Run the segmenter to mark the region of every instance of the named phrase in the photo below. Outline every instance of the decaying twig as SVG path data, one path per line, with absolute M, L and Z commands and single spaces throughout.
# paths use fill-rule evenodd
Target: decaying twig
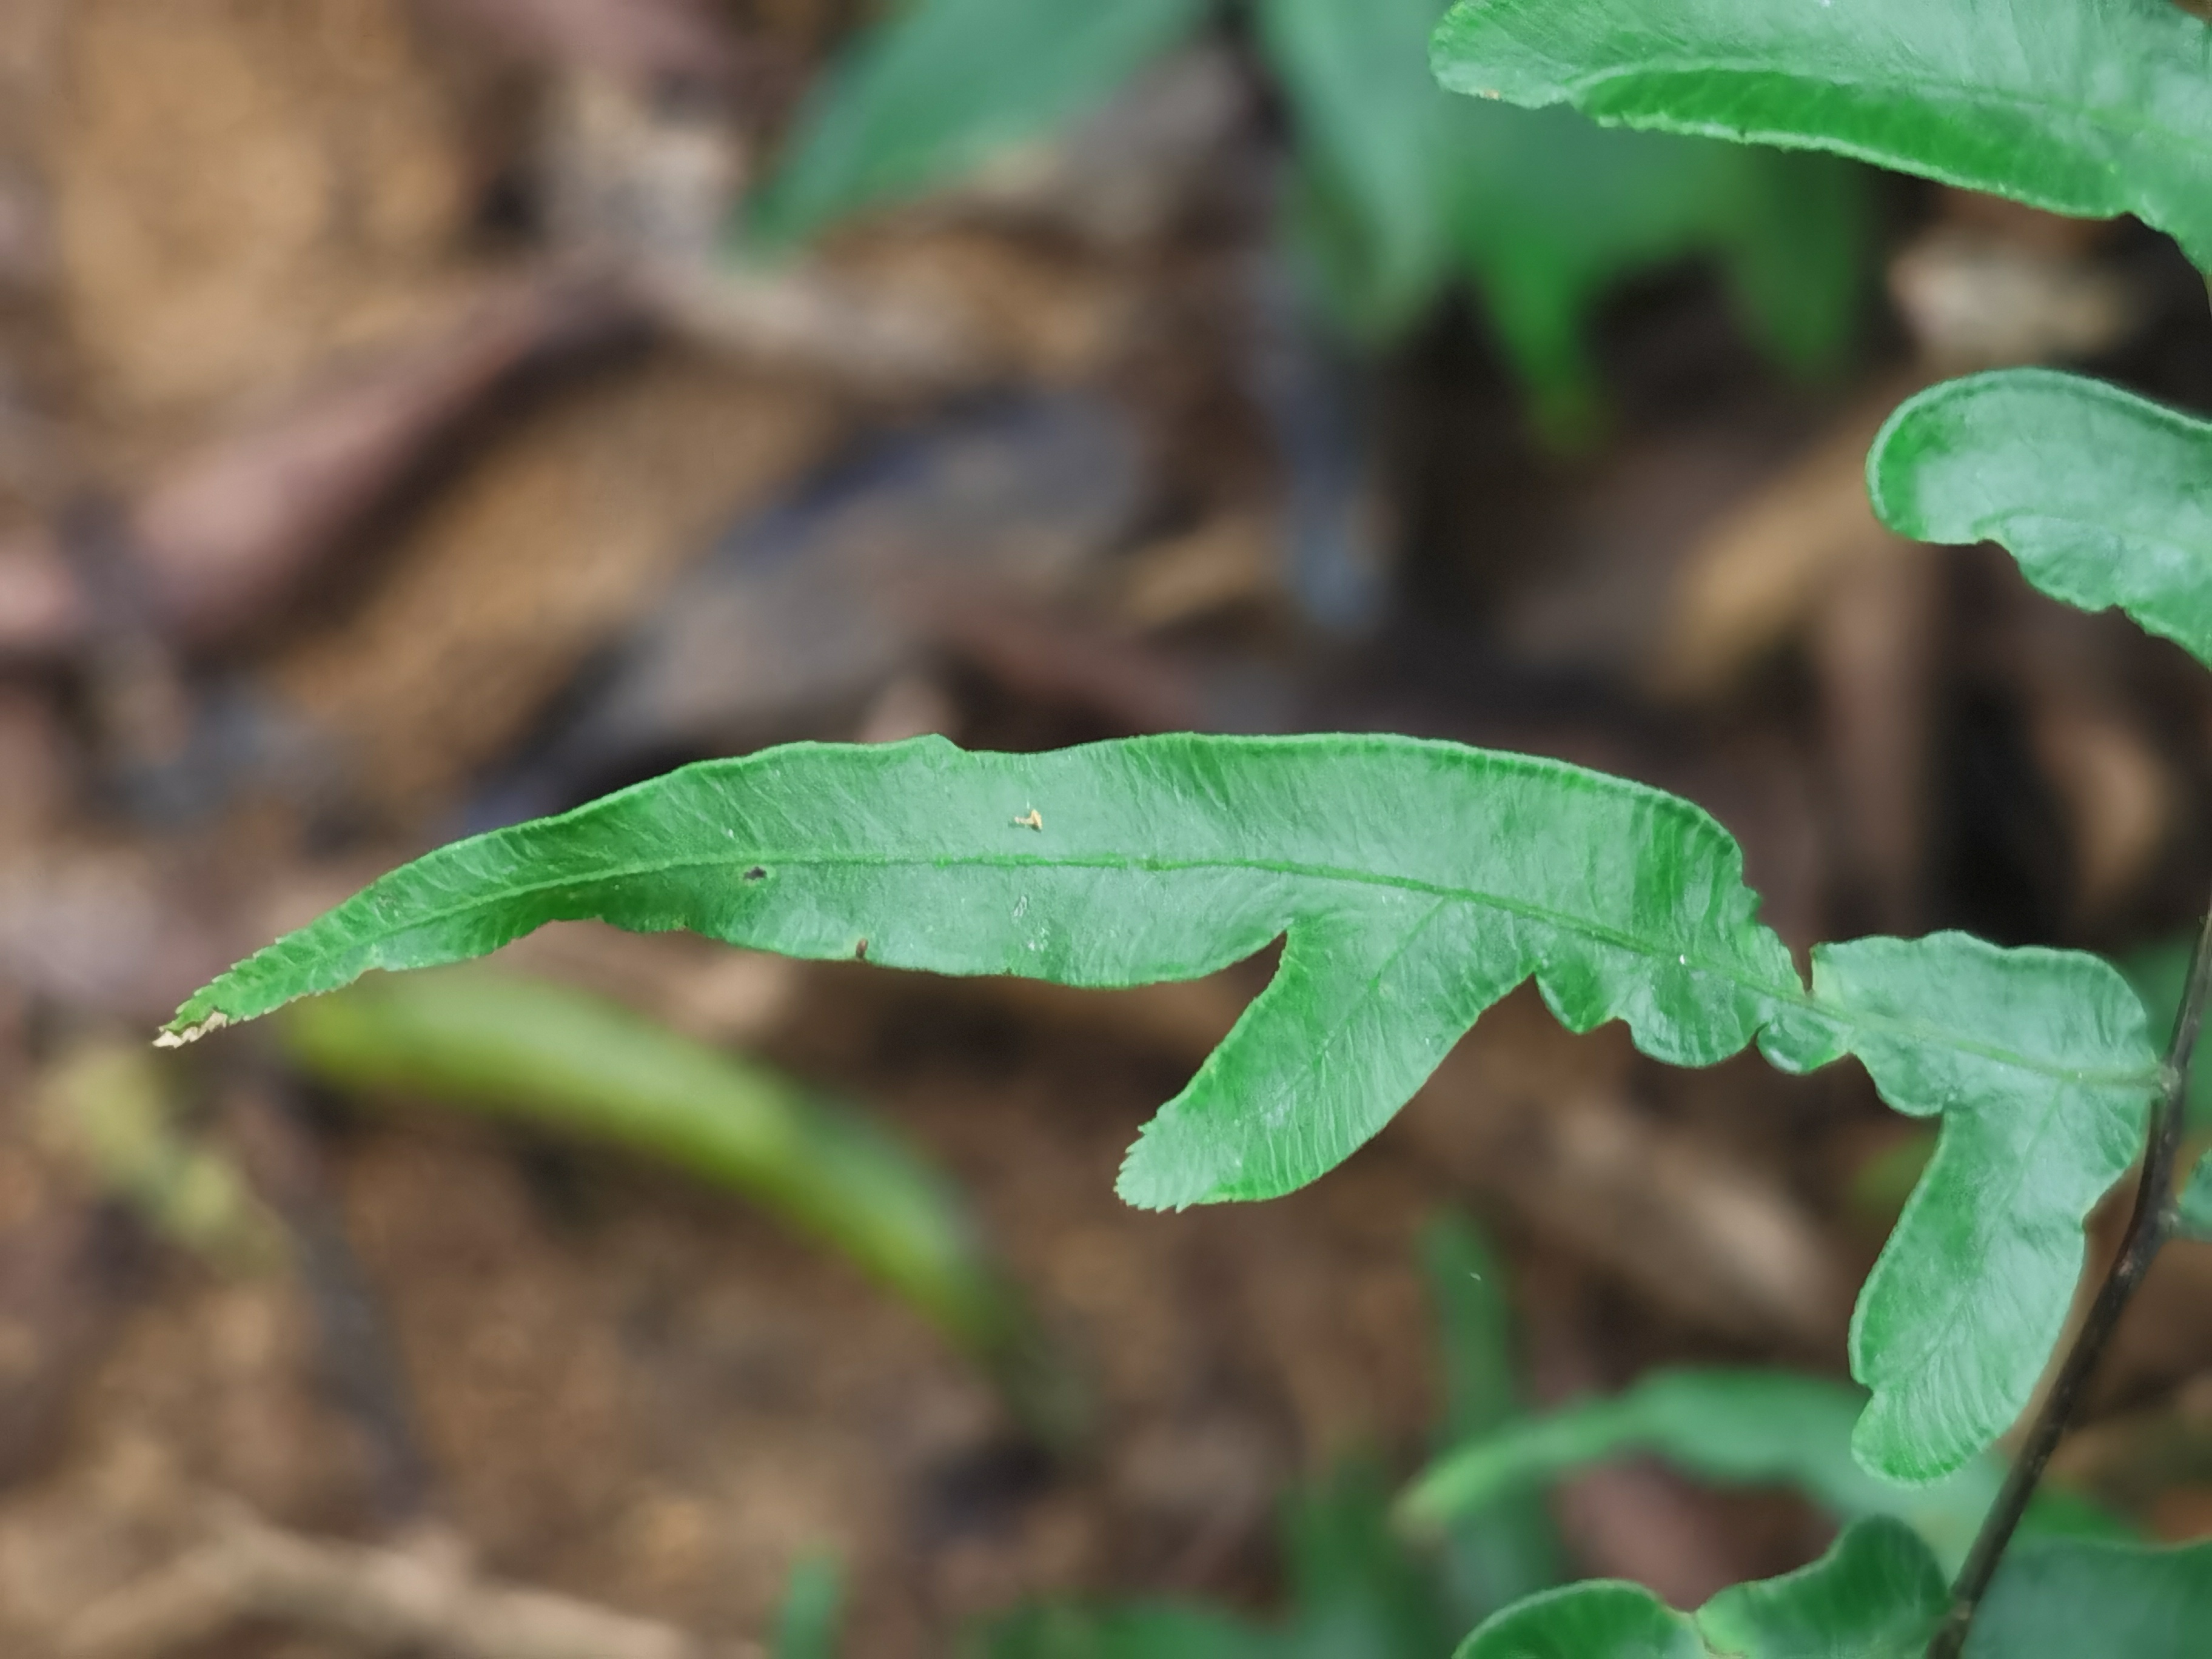
M 171 1566 L 87 1609 L 62 1635 L 59 1650 L 70 1659 L 151 1659 L 210 1641 L 245 1621 L 271 1623 L 324 1635 L 379 1653 L 403 1650 L 451 1659 L 759 1659 L 758 1644 L 743 1641 L 712 1643 L 678 1628 L 552 1593 L 488 1582 L 474 1576 L 448 1539 L 408 1548 L 379 1548 L 310 1539 L 272 1527 L 235 1504 L 211 1508 L 211 1539 Z

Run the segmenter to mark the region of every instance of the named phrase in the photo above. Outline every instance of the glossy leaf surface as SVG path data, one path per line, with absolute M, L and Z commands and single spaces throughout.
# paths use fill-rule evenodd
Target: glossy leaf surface
M 1450 88 L 1534 107 L 1566 102 L 1602 122 L 1836 152 L 2067 214 L 2100 217 L 2130 212 L 2174 235 L 2199 265 L 2212 264 L 2212 200 L 2202 183 L 2212 164 L 2212 30 L 2166 0 L 1808 0 L 1798 4 L 1750 4 L 1733 0 L 1460 0 L 1437 33 L 1433 64 Z
M 1948 1592 L 1934 1559 L 1917 1534 L 1896 1521 L 1870 1520 L 1852 1526 L 1822 1559 L 1792 1574 L 1725 1589 L 1694 1613 L 1678 1612 L 1640 1586 L 1611 1582 L 1580 1583 L 1533 1598 L 1485 1623 L 1459 1650 L 1458 1659 L 1919 1659 L 1946 1606 Z
M 1990 1442 L 2021 1408 L 2061 1322 L 2082 1258 L 2081 1217 L 2130 1161 L 2155 1067 L 2137 1000 L 2115 971 L 2093 957 L 1997 949 L 1958 934 L 1822 947 L 1809 994 L 1741 879 L 1741 850 L 1707 814 L 1663 793 L 1558 763 L 1387 736 L 1261 739 L 1166 736 L 1033 755 L 968 754 L 937 738 L 881 747 L 801 744 L 685 769 L 565 815 L 453 843 L 403 868 L 231 970 L 180 1008 L 170 1042 L 384 969 L 418 968 L 485 953 L 552 919 L 596 917 L 640 931 L 679 928 L 793 956 L 1106 987 L 1200 976 L 1285 939 L 1275 980 L 1132 1149 L 1120 1185 L 1130 1201 L 1153 1207 L 1279 1194 L 1320 1176 L 1379 1130 L 1486 1006 L 1529 976 L 1571 1030 L 1622 1019 L 1643 1052 L 1673 1064 L 1709 1065 L 1751 1043 L 1793 1072 L 1856 1053 L 1893 1106 L 1944 1118 L 1939 1148 L 1863 1293 L 1854 1328 L 1854 1371 L 1875 1390 L 1856 1445 L 1870 1467 L 1908 1481 L 1940 1479 Z
M 1101 102 L 1143 64 L 1193 32 L 1203 15 L 1198 0 L 1118 0 L 1108 6 L 1081 0 L 909 0 L 885 22 L 863 35 L 815 92 L 755 209 L 751 229 L 771 244 L 803 237 L 838 216 L 949 181 L 1010 146 L 1042 136 Z
M 1620 1395 L 1587 1401 L 1462 1441 L 1425 1471 L 1401 1498 L 1398 1511 L 1407 1523 L 1425 1530 L 1466 1510 L 1486 1505 L 1602 1460 L 1648 1452 L 1705 1480 L 1728 1485 L 1790 1486 L 1806 1494 L 1842 1520 L 1887 1515 L 1911 1524 L 1930 1546 L 1947 1572 L 1960 1563 L 2002 1480 L 2002 1465 L 1986 1456 L 1934 1486 L 1907 1490 L 1865 1473 L 1850 1454 L 1853 1426 L 1866 1401 L 1863 1391 L 1826 1379 L 1778 1370 L 1676 1370 L 1655 1372 Z M 2118 1524 L 2080 1501 L 2045 1489 L 2023 1523 L 2028 1532 L 2118 1534 Z
M 2148 631 L 2177 642 L 2203 663 L 2212 664 L 2212 425 L 2087 377 L 2033 368 L 1997 371 L 1945 382 L 1917 394 L 1893 414 L 1875 441 L 1868 463 L 1869 491 L 1878 516 L 1898 533 L 1934 543 L 2000 542 L 2014 555 L 2028 580 L 2045 593 L 2090 611 L 2118 605 Z

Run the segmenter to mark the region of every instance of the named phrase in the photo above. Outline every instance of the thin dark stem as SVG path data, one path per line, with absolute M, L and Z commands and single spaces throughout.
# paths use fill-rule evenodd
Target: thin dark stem
M 2164 1065 L 2160 1094 L 2151 1115 L 2135 1205 L 2122 1244 L 1954 1585 L 1950 1608 L 1928 1650 L 1928 1659 L 1958 1659 L 1990 1583 L 2125 1307 L 2142 1282 L 2172 1228 L 2173 1174 L 2182 1136 L 2191 1060 L 2212 995 L 2212 913 L 2209 913 L 2198 935 Z

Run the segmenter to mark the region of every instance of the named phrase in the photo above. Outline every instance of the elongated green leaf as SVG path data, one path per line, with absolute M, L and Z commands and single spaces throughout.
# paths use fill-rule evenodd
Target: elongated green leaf
M 1439 1453 L 1472 1437 L 1511 1434 L 1525 1420 L 1515 1376 L 1514 1353 L 1502 1266 L 1480 1232 L 1463 1216 L 1447 1212 L 1428 1224 L 1423 1241 L 1424 1266 L 1437 1327 L 1444 1407 L 1435 1442 Z M 1441 1571 L 1462 1629 L 1563 1577 L 1561 1547 L 1540 1491 L 1497 1489 L 1458 1507 L 1427 1530 L 1438 1534 Z
M 2112 1656 L 2112 1659 L 2200 1659 L 2212 1646 L 2212 1542 L 2169 1548 L 2078 1540 L 2039 1539 L 2020 1541 L 2008 1552 L 1966 1644 L 1966 1659 L 2084 1659 L 2085 1656 Z
M 808 235 L 837 216 L 949 181 L 1012 144 L 1037 137 L 1098 103 L 1147 61 L 1194 31 L 1204 11 L 1198 0 L 915 0 L 908 1 L 893 17 L 861 39 L 809 102 L 781 162 L 755 204 L 751 229 L 764 242 L 777 243 Z
M 1943 382 L 1906 401 L 1883 427 L 1869 455 L 1868 485 L 1876 514 L 1898 533 L 1936 543 L 2000 542 L 2014 554 L 2028 580 L 2045 593 L 2090 611 L 2118 605 L 2149 632 L 2173 641 L 2212 665 L 2212 426 L 2087 377 L 2021 368 Z
M 311 1074 L 337 1087 L 417 1095 L 625 1146 L 741 1192 L 841 1253 L 922 1313 L 996 1374 L 1019 1412 L 1043 1431 L 1066 1431 L 1071 1395 L 1048 1364 L 1022 1304 L 983 1246 L 958 1194 L 935 1171 L 864 1119 L 810 1094 L 781 1075 L 671 1033 L 600 999 L 574 990 L 483 970 L 458 970 L 375 982 L 291 1009 L 280 1026 L 287 1052 Z
M 1433 300 L 1447 269 L 1450 245 L 1454 100 L 1441 93 L 1428 73 L 1425 43 L 1442 11 L 1442 0 L 1264 0 L 1254 15 L 1260 41 L 1284 89 L 1295 131 L 1304 196 L 1298 221 L 1338 317 L 1364 335 L 1387 335 L 1410 321 Z
M 1967 1449 L 1988 1445 L 2005 1426 L 1986 1413 L 2002 1400 L 2014 1413 L 2025 1403 L 2062 1325 L 2062 1310 L 2083 1262 L 2079 1220 L 2138 1156 L 2149 1091 L 2140 1081 L 2111 1092 L 2083 1074 L 2104 1056 L 2133 1055 L 2139 1079 L 2156 1066 L 2140 1002 L 2110 964 L 2085 955 L 2043 951 L 2003 951 L 1954 933 L 1912 942 L 1869 938 L 1814 951 L 1815 1002 L 1871 1024 L 1850 1045 L 1888 1104 L 1916 1116 L 1943 1112 L 1936 1150 L 1862 1289 L 1850 1330 L 1852 1374 L 1873 1391 L 1853 1443 L 1870 1468 L 1908 1482 L 1935 1480 L 1960 1467 Z M 2073 1065 L 2076 1079 L 2040 1084 L 2011 1065 L 2023 1048 Z M 1995 1049 L 1924 1042 L 1909 1029 L 1917 1021 L 1933 1030 L 1978 1030 Z M 2014 1301 L 2008 1288 L 2033 1285 L 2039 1291 Z
M 1728 1485 L 1792 1485 L 1844 1521 L 1885 1515 L 1906 1522 L 1929 1544 L 1947 1572 L 1960 1565 L 2002 1480 L 2002 1466 L 1991 1457 L 1977 1459 L 1950 1478 L 1924 1488 L 1907 1489 L 1867 1474 L 1850 1455 L 1851 1431 L 1867 1399 L 1863 1391 L 1828 1380 L 1781 1370 L 1683 1370 L 1655 1371 L 1620 1395 L 1586 1401 L 1535 1419 L 1468 1437 L 1437 1460 L 1406 1491 L 1398 1508 L 1403 1522 L 1422 1529 L 1598 1461 L 1642 1452 L 1654 1453 L 1701 1479 Z M 2125 1535 L 2119 1524 L 2082 1502 L 2045 1488 L 2024 1522 L 2024 1532 Z
M 1705 813 L 1664 793 L 1554 762 L 1389 737 L 1257 739 L 1166 736 L 1036 755 L 968 754 L 936 738 L 875 748 L 803 744 L 685 769 L 566 815 L 455 843 L 399 870 L 227 973 L 183 1006 L 165 1042 L 345 984 L 371 968 L 416 968 L 485 953 L 550 920 L 594 916 L 639 931 L 682 927 L 759 949 L 952 973 L 1010 973 L 1091 987 L 1200 976 L 1285 938 L 1276 978 L 1130 1152 L 1121 1189 L 1135 1204 L 1160 1206 L 1277 1194 L 1318 1176 L 1380 1129 L 1485 1007 L 1529 976 L 1571 1030 L 1621 1018 L 1643 1051 L 1671 1064 L 1708 1065 L 1751 1043 L 1793 1072 L 1856 1054 L 1893 1106 L 1944 1119 L 1938 1151 L 1867 1285 L 1854 1326 L 1853 1370 L 1875 1392 L 1856 1444 L 1869 1467 L 1905 1480 L 1929 1481 L 1959 1468 L 2018 1413 L 2058 1329 L 2082 1257 L 2081 1217 L 2129 1162 L 2156 1070 L 2138 1002 L 2113 969 L 2092 957 L 1998 949 L 1957 934 L 1823 947 L 1809 994 L 1742 881 L 1741 849 Z
M 1927 1547 L 1908 1527 L 1878 1518 L 1854 1524 L 1822 1559 L 1794 1573 L 1724 1590 L 1693 1614 L 1674 1611 L 1641 1586 L 1608 1582 L 1578 1583 L 1533 1598 L 1485 1623 L 1460 1649 L 1457 1659 L 1919 1659 L 1944 1611 L 1948 1597 L 1941 1574 Z
M 1532 106 L 1568 103 L 1603 122 L 1794 147 L 1824 149 L 2068 214 L 2103 217 L 2130 211 L 2174 235 L 2199 265 L 2212 264 L 2212 201 L 2202 185 L 2212 160 L 2212 31 L 2166 0 L 1814 0 L 1782 5 L 1747 0 L 1460 0 L 1437 33 L 1432 60 L 1449 88 Z
M 769 1659 L 837 1659 L 839 1628 L 842 1623 L 844 1597 L 843 1571 L 836 1559 L 823 1554 L 804 1558 L 793 1567 L 778 1613 Z

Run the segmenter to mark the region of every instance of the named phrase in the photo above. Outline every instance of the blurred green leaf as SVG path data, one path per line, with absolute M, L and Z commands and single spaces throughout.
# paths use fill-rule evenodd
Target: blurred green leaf
M 2177 1222 L 2185 1236 L 2203 1242 L 2212 1242 L 2212 1152 L 2208 1152 L 2198 1159 L 2185 1182 L 2177 1200 Z
M 753 208 L 749 231 L 763 246 L 796 241 L 851 211 L 902 198 L 957 178 L 1006 148 L 1043 135 L 1100 103 L 1145 64 L 1194 31 L 1205 13 L 1198 0 L 908 0 L 887 21 L 864 33 L 817 88 Z
M 793 1567 L 777 1617 L 769 1659 L 836 1659 L 844 1592 L 842 1568 L 833 1557 L 819 1555 L 803 1558 Z
M 1451 126 L 1454 240 L 1515 365 L 1536 397 L 1540 421 L 1569 436 L 1593 420 L 1599 394 L 1587 338 L 1597 307 L 1627 278 L 1683 260 L 1710 256 L 1725 273 L 1754 337 L 1789 367 L 1807 374 L 1836 368 L 1854 330 L 1864 267 L 1864 183 L 1856 168 L 1829 158 L 1780 155 L 1693 138 L 1604 130 L 1568 112 L 1521 110 L 1494 103 L 1462 100 Z
M 2203 186 L 2212 161 L 2212 31 L 2168 0 L 1811 0 L 1782 5 L 1747 0 L 1460 0 L 1436 34 L 1433 63 L 1445 86 L 1529 107 L 1565 103 L 1604 123 L 1836 152 L 2064 213 L 2103 217 L 2129 211 L 2174 235 L 2199 265 L 2212 264 L 2212 200 Z
M 1280 1650 L 1270 1635 L 1225 1613 L 1192 1607 L 1138 1605 L 1096 1611 L 1065 1605 L 1027 1607 L 994 1623 L 975 1644 L 981 1659 L 1279 1659 Z
M 1789 1575 L 1724 1589 L 1693 1614 L 1676 1612 L 1642 1587 L 1607 1581 L 1576 1584 L 1535 1597 L 1486 1622 L 1459 1650 L 1458 1659 L 1919 1659 L 1948 1604 L 1943 1579 L 1924 1542 L 1899 1522 L 1876 1518 L 1854 1523 L 1821 1560 Z
M 155 1234 L 228 1271 L 252 1273 L 279 1267 L 288 1257 L 283 1226 L 252 1193 L 222 1147 L 182 1124 L 173 1094 L 174 1080 L 141 1045 L 88 1041 L 65 1050 L 42 1073 L 34 1093 L 40 1139 L 65 1162 L 78 1168 L 101 1195 L 117 1200 Z
M 1425 42 L 1440 14 L 1440 0 L 1262 0 L 1254 17 L 1261 46 L 1283 87 L 1296 137 L 1300 193 L 1293 207 L 1303 242 L 1337 319 L 1358 335 L 1374 339 L 1399 332 L 1432 302 L 1450 264 L 1454 101 L 1439 92 L 1427 70 Z
M 1718 259 L 1760 342 L 1800 371 L 1832 368 L 1851 334 L 1865 263 L 1863 184 L 1856 169 L 1828 158 L 1780 155 L 1696 139 L 1601 131 L 1578 118 L 1470 103 L 1440 93 L 1428 71 L 1427 40 L 1441 10 L 1438 0 L 1266 0 L 1257 15 L 1263 46 L 1285 86 L 1299 140 L 1301 238 L 1339 319 L 1364 337 L 1388 337 L 1414 319 L 1450 276 L 1463 270 L 1480 290 L 1506 351 L 1536 399 L 1540 423 L 1565 437 L 1590 426 L 1599 398 L 1586 337 L 1595 309 L 1626 277 L 1694 256 Z
M 1965 1659 L 2203 1659 L 2212 1649 L 2212 1541 L 2168 1548 L 2081 1540 L 2021 1540 L 2007 1553 L 1968 1639 Z
M 293 1009 L 280 1029 L 287 1050 L 307 1072 L 337 1088 L 413 1094 L 630 1148 L 744 1194 L 849 1259 L 990 1367 L 1036 1428 L 1064 1433 L 1072 1407 L 1016 1293 L 984 1249 L 957 1189 L 870 1121 L 810 1093 L 776 1073 L 678 1036 L 608 1002 L 573 989 L 478 969 L 369 983 Z
M 1682 1369 L 1655 1371 L 1620 1395 L 1589 1401 L 1470 1438 L 1437 1459 L 1402 1495 L 1399 1512 L 1407 1524 L 1425 1530 L 1513 1492 L 1528 1492 L 1590 1463 L 1640 1453 L 1655 1454 L 1700 1479 L 1723 1485 L 1791 1485 L 1844 1521 L 1886 1515 L 1913 1525 L 1948 1571 L 1960 1563 L 2004 1477 L 2001 1463 L 1984 1456 L 1936 1485 L 1907 1489 L 1866 1473 L 1850 1454 L 1852 1428 L 1866 1401 L 1863 1392 L 1843 1383 L 1779 1370 Z M 2125 1535 L 2118 1522 L 2060 1492 L 2045 1490 L 2024 1523 L 2027 1531 Z
M 2014 555 L 2030 583 L 2046 594 L 2089 611 L 2117 605 L 2149 632 L 2172 641 L 2212 665 L 2212 508 L 2203 483 L 2212 470 L 2212 425 L 2084 376 L 2020 368 L 1953 380 L 1923 391 L 1895 410 L 1875 440 L 1868 461 L 1868 487 L 1877 516 L 1899 534 L 1936 543 L 2000 542 Z
M 2180 937 L 2140 949 L 2116 960 L 2116 965 L 2142 1000 L 2151 1030 L 2162 1033 L 2171 1030 L 2178 1015 L 2187 978 L 2193 941 L 2191 937 Z M 2189 1122 L 2196 1128 L 2212 1127 L 2212 1066 L 2198 1065 L 2191 1070 L 2187 1105 Z
M 1442 1362 L 1444 1410 L 1434 1442 L 1439 1454 L 1467 1438 L 1510 1431 L 1523 1419 L 1515 1374 L 1514 1349 L 1503 1269 L 1481 1233 L 1462 1215 L 1447 1212 L 1431 1222 L 1423 1237 L 1423 1255 Z M 1442 1575 L 1461 1629 L 1565 1577 L 1562 1549 L 1540 1491 L 1504 1490 L 1455 1511 L 1437 1528 Z
M 1558 1547 L 1539 1496 L 1514 1492 L 1453 1528 L 1439 1551 L 1413 1550 L 1390 1524 L 1389 1483 L 1373 1463 L 1357 1458 L 1292 1492 L 1282 1509 L 1279 1528 L 1289 1609 L 1282 1621 L 1262 1626 L 1189 1608 L 1137 1607 L 1090 1612 L 1069 1606 L 1028 1609 L 994 1628 L 983 1650 L 987 1659 L 1430 1659 L 1485 1614 L 1556 1579 Z M 1517 1412 L 1500 1271 L 1479 1232 L 1464 1218 L 1447 1213 L 1431 1224 L 1422 1241 L 1443 1360 L 1445 1425 L 1468 1433 L 1510 1421 Z
M 1291 1659 L 1408 1659 L 1444 1652 L 1464 1626 L 1451 1616 L 1434 1577 L 1395 1534 L 1389 1523 L 1390 1484 L 1375 1464 L 1358 1459 L 1293 1493 L 1285 1508 L 1283 1539 L 1292 1612 L 1287 1631 L 1273 1651 Z

